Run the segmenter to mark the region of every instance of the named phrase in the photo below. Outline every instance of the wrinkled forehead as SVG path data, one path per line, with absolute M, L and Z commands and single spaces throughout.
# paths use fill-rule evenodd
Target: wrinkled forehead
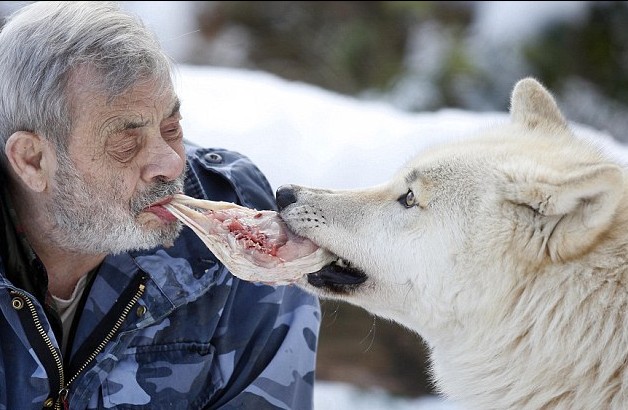
M 71 73 L 66 90 L 66 97 L 73 122 L 78 120 L 86 114 L 92 116 L 100 111 L 115 110 L 120 111 L 136 109 L 141 106 L 150 107 L 158 111 L 172 111 L 172 107 L 178 102 L 170 76 L 148 75 L 138 78 L 133 82 L 121 82 L 114 84 L 96 70 L 88 67 L 80 67 Z
M 142 74 L 136 73 L 132 76 L 122 76 L 111 73 L 104 72 L 88 64 L 83 64 L 72 69 L 68 74 L 66 93 L 71 96 L 80 93 L 100 94 L 106 97 L 107 102 L 111 102 L 134 88 L 148 86 L 152 87 L 157 95 L 173 92 L 173 86 L 172 79 L 169 73 L 165 72 L 146 72 Z

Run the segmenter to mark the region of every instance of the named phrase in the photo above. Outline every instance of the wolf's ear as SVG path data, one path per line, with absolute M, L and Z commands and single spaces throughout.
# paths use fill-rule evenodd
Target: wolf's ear
M 535 175 L 523 181 L 512 181 L 509 185 L 508 199 L 517 205 L 525 207 L 527 215 L 534 215 L 526 223 L 531 231 L 526 236 L 526 250 L 530 245 L 537 258 L 547 256 L 554 261 L 566 260 L 587 250 L 602 233 L 610 228 L 616 209 L 623 194 L 623 172 L 619 166 L 612 164 L 600 164 L 580 167 L 576 170 L 548 177 L 546 172 L 542 179 Z
M 542 128 L 550 130 L 554 129 L 567 129 L 567 123 L 560 110 L 554 98 L 538 81 L 532 78 L 525 78 L 516 83 L 511 96 L 511 102 L 510 111 L 513 122 L 521 124 L 530 129 Z

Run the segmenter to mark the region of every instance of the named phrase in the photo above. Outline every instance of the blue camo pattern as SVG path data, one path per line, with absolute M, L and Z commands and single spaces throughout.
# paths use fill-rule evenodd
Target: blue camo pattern
M 77 328 L 72 354 L 86 341 L 122 292 L 139 272 L 147 274 L 146 288 L 137 306 L 133 308 L 116 337 L 107 344 L 91 366 L 80 374 L 70 387 L 69 401 L 70 409 L 264 409 L 307 410 L 312 408 L 316 350 L 320 323 L 320 307 L 317 299 L 294 286 L 269 286 L 241 281 L 230 274 L 189 229 L 185 229 L 172 247 L 108 256 L 98 271 Z M 14 288 L 0 272 L 0 410 L 39 409 L 49 394 L 47 375 L 31 347 L 6 290 Z M 275 203 L 268 183 L 255 166 L 245 157 L 234 151 L 189 148 L 187 194 L 219 200 L 236 201 L 256 209 L 272 209 Z M 56 344 L 56 340 L 39 304 L 32 298 L 49 338 Z M 209 153 L 219 153 L 220 163 L 206 161 Z

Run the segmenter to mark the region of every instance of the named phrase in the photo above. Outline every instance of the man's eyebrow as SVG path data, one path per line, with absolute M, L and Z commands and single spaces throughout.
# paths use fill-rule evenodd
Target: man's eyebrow
M 178 113 L 179 113 L 181 105 L 181 102 L 179 98 L 177 97 L 176 96 L 173 105 L 173 106 L 170 112 L 165 118 L 169 118 L 172 117 Z
M 118 133 L 126 130 L 142 128 L 148 125 L 150 121 L 146 120 L 127 118 L 113 118 L 105 123 L 102 128 L 105 132 L 106 135 L 110 135 Z
M 106 131 L 105 134 L 110 135 L 121 132 L 126 130 L 142 128 L 150 124 L 150 120 L 133 119 L 129 118 L 113 118 L 105 123 L 103 127 Z M 170 118 L 176 115 L 180 111 L 181 103 L 180 98 L 175 98 L 173 105 L 169 113 L 164 118 Z

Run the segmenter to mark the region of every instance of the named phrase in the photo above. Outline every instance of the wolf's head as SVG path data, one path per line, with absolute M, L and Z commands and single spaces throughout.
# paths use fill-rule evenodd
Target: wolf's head
M 533 78 L 518 81 L 512 92 L 509 122 L 489 125 L 476 135 L 426 150 L 404 165 L 389 182 L 369 189 L 351 190 L 329 190 L 287 185 L 278 188 L 277 199 L 281 216 L 293 231 L 340 256 L 336 266 L 309 275 L 299 285 L 325 298 L 338 298 L 363 307 L 376 314 L 399 322 L 417 331 L 429 341 L 481 320 L 497 321 L 503 316 L 504 302 L 522 283 L 562 265 L 584 258 L 612 231 L 613 217 L 624 192 L 623 171 L 590 142 L 574 135 L 550 93 Z

